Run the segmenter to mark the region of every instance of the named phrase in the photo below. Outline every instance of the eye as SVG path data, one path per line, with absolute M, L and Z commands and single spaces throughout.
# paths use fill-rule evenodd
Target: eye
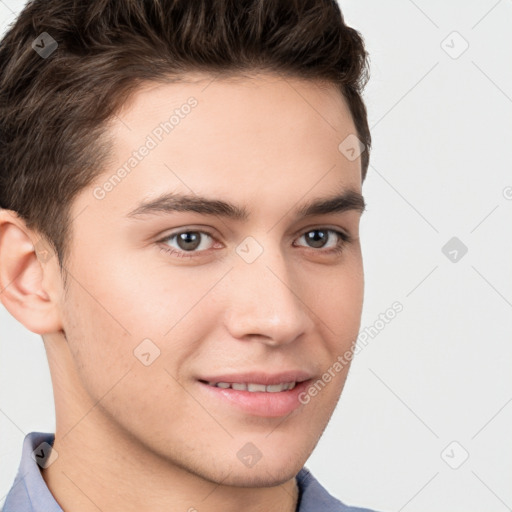
M 342 251 L 346 243 L 350 242 L 350 236 L 344 232 L 332 229 L 320 228 L 310 230 L 303 234 L 299 239 L 305 239 L 310 248 L 315 249 L 323 249 L 316 252 L 331 253 L 337 253 Z
M 162 249 L 167 252 L 174 253 L 180 256 L 190 257 L 194 255 L 193 253 L 202 252 L 208 250 L 206 239 L 214 240 L 213 238 L 209 233 L 202 231 L 197 231 L 190 230 L 186 231 L 183 231 L 169 235 L 164 238 L 160 241 Z M 171 244 L 175 241 L 175 245 Z M 191 253 L 193 254 L 185 254 L 187 253 Z
M 185 230 L 168 235 L 157 242 L 160 246 L 162 250 L 178 257 L 186 257 L 191 258 L 209 250 L 215 244 L 207 243 L 214 240 L 213 236 L 205 231 L 193 230 Z M 304 238 L 310 249 L 316 250 L 316 252 L 323 254 L 339 253 L 343 250 L 345 245 L 351 241 L 351 237 L 347 234 L 341 231 L 325 228 L 318 228 L 309 230 L 299 237 L 299 240 Z

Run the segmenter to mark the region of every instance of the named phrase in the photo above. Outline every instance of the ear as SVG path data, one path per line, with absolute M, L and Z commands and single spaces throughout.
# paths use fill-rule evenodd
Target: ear
M 25 222 L 13 211 L 0 208 L 0 300 L 10 314 L 28 329 L 33 332 L 41 335 L 61 330 L 62 326 L 58 304 L 62 289 L 60 273 L 56 254 L 42 237 L 26 227 Z

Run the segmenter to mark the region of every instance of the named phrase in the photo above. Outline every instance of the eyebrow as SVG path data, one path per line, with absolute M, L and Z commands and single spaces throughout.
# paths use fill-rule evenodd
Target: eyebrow
M 129 218 L 138 218 L 150 214 L 156 215 L 177 212 L 193 212 L 206 215 L 212 215 L 239 221 L 247 221 L 250 217 L 248 209 L 223 200 L 215 199 L 194 195 L 187 195 L 172 193 L 166 193 L 154 199 L 142 202 L 133 210 L 126 215 Z M 349 189 L 335 196 L 316 199 L 304 203 L 295 210 L 296 218 L 305 218 L 313 216 L 351 211 L 357 211 L 362 214 L 366 207 L 364 198 L 359 192 Z

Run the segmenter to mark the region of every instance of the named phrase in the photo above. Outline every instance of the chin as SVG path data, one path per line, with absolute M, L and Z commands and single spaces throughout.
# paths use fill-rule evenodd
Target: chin
M 277 468 L 273 470 L 267 466 L 259 468 L 255 467 L 244 470 L 237 468 L 229 474 L 226 478 L 222 480 L 222 484 L 237 487 L 273 487 L 281 485 L 287 482 L 295 477 L 302 467 L 302 464 L 298 469 L 289 466 Z
M 263 457 L 251 467 L 247 466 L 239 461 L 227 460 L 218 457 L 207 466 L 196 463 L 191 466 L 182 464 L 181 467 L 205 480 L 217 485 L 245 488 L 258 487 L 273 487 L 281 485 L 293 479 L 303 467 L 303 459 L 290 460 L 289 456 L 280 461 L 275 460 L 269 460 L 265 461 Z

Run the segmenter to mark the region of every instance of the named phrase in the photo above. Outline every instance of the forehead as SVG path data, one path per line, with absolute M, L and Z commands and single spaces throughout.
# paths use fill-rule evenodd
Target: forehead
M 112 157 L 108 168 L 95 181 L 96 186 L 112 181 L 102 206 L 107 205 L 126 211 L 126 201 L 131 204 L 169 190 L 191 194 L 207 194 L 249 202 L 254 201 L 258 194 L 281 194 L 285 191 L 294 201 L 316 187 L 328 192 L 338 192 L 344 188 L 360 189 L 360 160 L 349 161 L 338 149 L 339 144 L 348 136 L 356 132 L 347 104 L 340 91 L 332 84 L 266 74 L 251 77 L 233 77 L 220 79 L 205 75 L 191 75 L 184 81 L 169 83 L 147 83 L 134 93 L 114 118 L 109 131 L 112 144 Z
M 207 113 L 222 111 L 224 117 L 234 119 L 245 111 L 244 106 L 251 110 L 253 116 L 244 120 L 253 123 L 259 120 L 252 109 L 258 108 L 262 114 L 272 112 L 272 117 L 266 121 L 276 121 L 276 117 L 286 111 L 289 116 L 293 113 L 310 118 L 319 117 L 335 131 L 345 127 L 347 123 L 351 124 L 351 118 L 346 100 L 338 87 L 334 83 L 318 80 L 311 80 L 268 72 L 255 72 L 244 75 L 214 75 L 197 72 L 191 72 L 179 77 L 169 77 L 167 81 L 145 82 L 129 96 L 116 117 L 118 121 L 140 120 L 144 117 L 150 119 L 155 115 L 162 116 L 169 109 L 178 108 L 190 96 L 195 96 L 202 106 L 202 111 L 206 118 Z M 114 121 L 113 129 L 121 127 Z
M 239 149 L 245 158 L 252 147 L 264 144 L 268 151 L 278 148 L 283 150 L 305 138 L 309 138 L 317 146 L 323 138 L 327 144 L 333 144 L 356 132 L 346 100 L 334 84 L 268 74 L 257 74 L 251 77 L 239 76 L 220 78 L 196 73 L 189 75 L 182 81 L 170 83 L 147 83 L 135 92 L 114 119 L 110 132 L 119 152 L 134 150 L 142 138 L 165 124 L 172 129 L 172 136 L 167 136 L 162 142 L 168 146 L 173 145 L 173 152 L 182 147 L 185 151 L 193 146 L 196 153 L 227 146 Z M 308 144 L 304 147 L 295 148 L 295 153 L 303 153 L 314 144 Z M 203 147 L 202 142 L 209 143 Z M 166 129 L 165 136 L 170 134 Z

